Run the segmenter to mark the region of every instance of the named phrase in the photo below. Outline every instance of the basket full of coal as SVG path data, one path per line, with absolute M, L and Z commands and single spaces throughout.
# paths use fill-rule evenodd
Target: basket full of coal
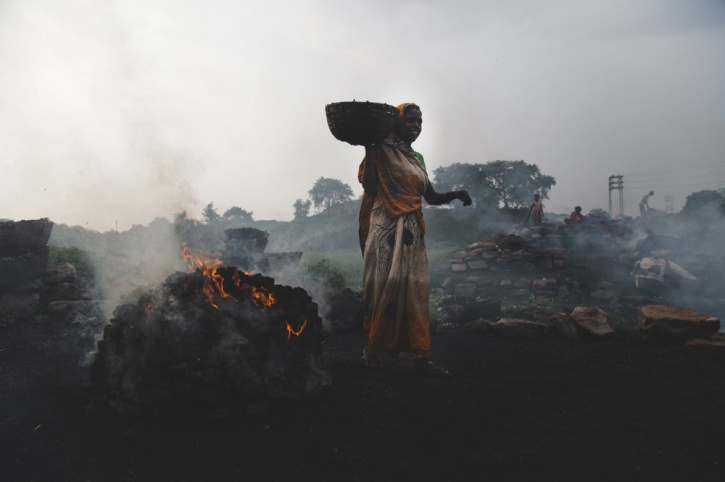
M 335 138 L 353 145 L 369 145 L 381 142 L 393 131 L 398 111 L 394 106 L 383 103 L 350 101 L 327 104 L 325 108 L 328 127 Z
M 323 337 L 322 323 L 317 306 L 303 288 L 276 285 L 273 278 L 241 271 L 233 267 L 200 264 L 192 273 L 174 273 L 159 287 L 137 291 L 129 295 L 116 308 L 110 322 L 105 328 L 92 369 L 92 379 L 99 403 L 121 413 L 164 415 L 197 414 L 212 418 L 223 417 L 231 411 L 244 411 L 274 399 L 302 399 L 310 396 L 329 384 L 329 377 L 321 365 Z

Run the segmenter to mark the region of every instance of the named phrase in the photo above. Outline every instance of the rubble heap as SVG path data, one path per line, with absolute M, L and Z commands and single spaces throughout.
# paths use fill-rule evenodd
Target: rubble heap
M 452 301 L 442 307 L 443 313 L 459 323 L 479 319 L 492 321 L 500 318 L 501 300 L 512 301 L 536 297 L 551 298 L 554 310 L 569 314 L 577 307 L 596 308 L 606 314 L 609 320 L 636 325 L 643 306 L 680 304 L 701 311 L 718 311 L 712 300 L 719 298 L 713 291 L 722 286 L 723 262 L 716 256 L 694 250 L 685 242 L 672 236 L 650 234 L 644 237 L 634 224 L 623 221 L 604 221 L 596 223 L 577 225 L 545 225 L 534 227 L 519 227 L 506 236 L 502 234 L 472 244 L 451 256 L 449 273 L 433 284 L 435 293 L 451 296 Z M 537 321 L 543 321 L 552 327 L 549 317 Z M 712 333 L 709 327 L 703 333 Z
M 97 311 L 97 305 L 92 301 L 93 297 L 89 291 L 79 286 L 74 265 L 65 264 L 48 271 L 50 249 L 47 244 L 50 238 L 54 223 L 45 218 L 34 220 L 12 221 L 0 222 L 0 325 L 8 325 L 21 320 L 30 320 L 39 316 L 44 316 L 59 319 L 72 318 L 78 312 L 89 313 Z

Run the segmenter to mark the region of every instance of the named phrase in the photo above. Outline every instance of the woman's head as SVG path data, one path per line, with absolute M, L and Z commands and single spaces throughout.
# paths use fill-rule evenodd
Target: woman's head
M 540 199 L 540 196 L 537 192 L 534 196 L 534 200 L 537 201 L 541 200 Z
M 395 134 L 404 141 L 409 144 L 410 144 L 416 140 L 420 134 L 422 129 L 422 114 L 419 106 L 413 103 L 405 103 L 397 106 L 398 112 L 398 116 L 395 128 Z
M 582 209 L 580 206 L 576 206 L 575 208 L 575 212 L 580 213 L 581 213 Z

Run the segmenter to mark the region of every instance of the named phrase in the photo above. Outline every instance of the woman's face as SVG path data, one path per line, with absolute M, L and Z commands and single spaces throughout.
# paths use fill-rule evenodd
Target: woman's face
M 403 121 L 404 121 L 404 141 L 410 144 L 416 140 L 420 134 L 422 129 L 422 114 L 420 109 L 416 107 L 412 107 L 405 110 Z

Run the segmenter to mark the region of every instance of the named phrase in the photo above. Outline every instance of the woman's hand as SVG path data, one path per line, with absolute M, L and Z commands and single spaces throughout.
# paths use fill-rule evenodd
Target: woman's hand
M 457 199 L 461 200 L 464 206 L 470 206 L 472 201 L 466 190 L 456 191 L 452 191 L 441 193 L 437 193 L 430 182 L 424 195 L 426 202 L 431 205 L 438 205 L 447 204 Z
M 464 206 L 469 206 L 472 204 L 472 200 L 466 190 L 460 190 L 462 191 L 457 191 L 457 198 L 461 200 L 462 201 Z

